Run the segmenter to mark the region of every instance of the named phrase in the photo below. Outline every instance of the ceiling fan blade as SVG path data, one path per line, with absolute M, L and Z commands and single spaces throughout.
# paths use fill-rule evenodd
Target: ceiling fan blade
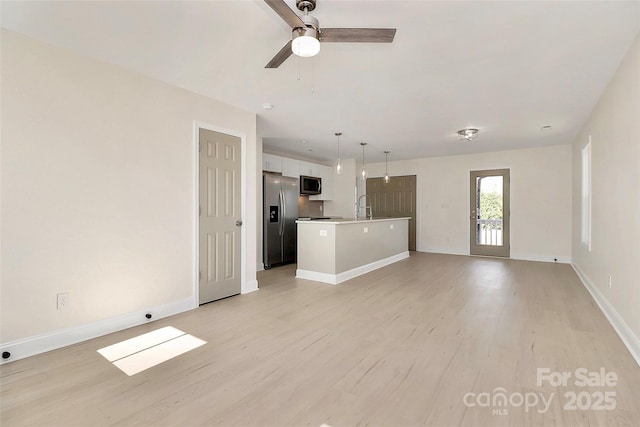
M 289 40 L 285 45 L 269 62 L 264 68 L 278 68 L 292 53 L 291 45 L 293 41 Z
M 263 0 L 292 28 L 306 27 L 304 23 L 298 15 L 286 4 L 284 0 Z
M 392 43 L 397 29 L 375 28 L 322 28 L 320 32 L 320 42 L 356 42 L 379 43 Z

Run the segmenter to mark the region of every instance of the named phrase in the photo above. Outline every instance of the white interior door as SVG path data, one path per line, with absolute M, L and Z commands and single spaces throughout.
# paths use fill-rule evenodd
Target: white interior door
M 201 304 L 241 293 L 241 138 L 200 128 L 199 135 L 199 203 L 200 207 L 199 232 L 199 303 Z

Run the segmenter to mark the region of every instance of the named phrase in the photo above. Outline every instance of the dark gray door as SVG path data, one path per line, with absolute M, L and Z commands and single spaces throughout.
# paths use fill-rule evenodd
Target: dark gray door
M 368 178 L 366 184 L 366 192 L 371 202 L 374 219 L 377 217 L 410 217 L 408 231 L 409 250 L 416 251 L 416 175 L 410 176 L 392 176 L 389 183 L 385 183 L 383 178 Z
M 509 169 L 499 169 L 496 170 L 470 171 L 470 255 L 476 255 L 510 257 L 510 178 Z

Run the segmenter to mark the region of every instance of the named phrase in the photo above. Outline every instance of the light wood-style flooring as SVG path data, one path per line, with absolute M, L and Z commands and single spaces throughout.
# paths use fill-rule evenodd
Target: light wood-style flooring
M 208 304 L 190 312 L 2 366 L 1 426 L 229 426 L 367 426 L 560 426 L 640 426 L 640 370 L 569 265 L 419 253 L 413 253 L 410 258 L 336 286 L 294 279 L 295 266 L 286 266 L 259 273 L 260 291 Z M 128 377 L 95 352 L 104 346 L 169 325 L 208 341 L 206 345 L 132 377 Z M 580 367 L 596 372 L 602 367 L 618 376 L 616 387 L 575 387 L 572 380 L 567 387 L 536 386 L 536 368 L 573 372 Z M 524 407 L 503 406 L 498 414 L 490 407 L 464 405 L 465 394 L 474 392 L 473 403 L 480 393 L 492 393 L 502 387 L 506 395 L 536 393 L 554 397 L 547 412 L 541 413 L 542 404 L 526 411 Z M 615 410 L 564 410 L 566 392 L 615 391 Z

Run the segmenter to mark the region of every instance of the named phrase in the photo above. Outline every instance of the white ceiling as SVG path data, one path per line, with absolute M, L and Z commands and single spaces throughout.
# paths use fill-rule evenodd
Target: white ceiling
M 336 157 L 336 131 L 341 131 L 342 158 L 361 156 L 359 141 L 367 142 L 367 161 L 384 160 L 383 150 L 391 150 L 389 160 L 511 149 L 570 143 L 591 111 L 640 29 L 640 2 L 506 1 L 353 1 L 319 0 L 315 15 L 325 27 L 397 27 L 396 40 L 391 44 L 323 44 L 320 54 L 313 58 L 290 57 L 278 70 L 263 67 L 290 38 L 290 28 L 262 0 L 228 1 L 172 1 L 2 2 L 2 27 L 129 69 L 257 113 L 259 134 L 263 136 L 265 151 L 284 152 L 322 161 Z M 465 127 L 479 127 L 481 136 L 473 142 L 458 142 L 454 132 Z M 267 111 L 261 107 L 266 101 L 276 107 Z M 548 123 L 554 127 L 547 133 L 539 129 Z M 293 9 L 295 0 L 286 0 Z

